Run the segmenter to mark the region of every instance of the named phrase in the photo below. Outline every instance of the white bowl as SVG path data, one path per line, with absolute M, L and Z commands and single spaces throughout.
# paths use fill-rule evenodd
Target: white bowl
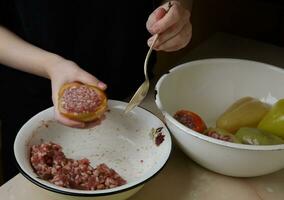
M 52 195 L 56 193 L 56 198 L 68 198 L 72 199 L 76 198 L 81 199 L 126 199 L 142 188 L 143 184 L 160 171 L 168 159 L 171 151 L 171 137 L 165 125 L 154 115 L 146 110 L 139 107 L 135 108 L 127 115 L 123 114 L 124 109 L 127 104 L 119 101 L 109 100 L 108 104 L 110 112 L 106 112 L 106 117 L 101 124 L 93 128 L 87 129 L 77 129 L 64 126 L 53 120 L 53 113 L 54 109 L 50 108 L 39 113 L 29 120 L 20 130 L 16 138 L 14 145 L 15 156 L 21 172 L 25 177 L 35 184 L 51 192 Z M 101 163 L 105 163 L 119 173 L 127 182 L 127 184 L 114 188 L 110 189 L 90 191 L 70 189 L 57 186 L 37 177 L 32 168 L 29 159 L 30 149 L 31 145 L 42 143 L 44 141 L 51 141 L 61 145 L 66 156 L 70 158 L 77 159 L 88 158 L 94 167 Z M 151 129 L 163 127 L 162 132 L 165 135 L 164 140 L 160 145 L 156 145 L 154 140 L 151 136 Z
M 255 97 L 269 103 L 274 103 L 277 99 L 284 98 L 284 70 L 270 65 L 252 61 L 235 59 L 204 59 L 183 64 L 174 68 L 160 78 L 156 85 L 156 104 L 163 114 L 167 125 L 177 142 L 187 155 L 202 166 L 215 172 L 230 176 L 245 177 L 257 176 L 271 173 L 284 168 L 284 145 L 273 145 L 263 146 L 239 144 L 218 140 L 196 132 L 188 128 L 180 123 L 172 117 L 177 110 L 182 109 L 188 109 L 200 115 L 204 120 L 208 126 L 214 126 L 217 118 L 230 105 L 238 99 L 242 97 L 249 96 Z

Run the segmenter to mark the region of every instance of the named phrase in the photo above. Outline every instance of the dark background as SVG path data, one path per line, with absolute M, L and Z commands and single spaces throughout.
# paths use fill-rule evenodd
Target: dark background
M 191 50 L 195 48 L 218 32 L 222 32 L 257 41 L 277 46 L 278 47 L 284 47 L 284 0 L 195 0 L 193 3 L 191 21 L 193 25 L 193 35 L 191 43 L 184 49 L 178 52 L 172 53 L 159 53 L 157 67 L 157 73 L 163 71 L 163 68 L 167 68 L 175 65 L 176 61 L 180 59 Z

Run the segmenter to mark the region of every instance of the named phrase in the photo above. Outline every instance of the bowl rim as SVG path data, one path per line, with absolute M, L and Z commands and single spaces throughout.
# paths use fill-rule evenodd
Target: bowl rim
M 187 127 L 179 122 L 165 110 L 163 108 L 159 94 L 159 91 L 163 81 L 172 73 L 176 71 L 183 70 L 184 68 L 188 68 L 193 67 L 197 64 L 203 64 L 215 62 L 245 62 L 249 63 L 260 64 L 269 68 L 275 71 L 280 72 L 284 74 L 284 69 L 268 64 L 256 61 L 244 59 L 228 58 L 211 58 L 207 59 L 203 59 L 186 62 L 176 66 L 171 69 L 165 74 L 160 77 L 155 86 L 155 102 L 157 106 L 160 110 L 164 116 L 164 118 L 168 120 L 182 130 L 184 135 L 189 134 L 196 138 L 200 139 L 206 142 L 211 143 L 222 146 L 237 149 L 247 150 L 264 151 L 278 151 L 284 149 L 284 144 L 272 145 L 253 145 L 234 143 L 217 139 L 211 137 L 195 131 Z M 166 126 L 170 129 L 166 122 Z
M 18 134 L 17 134 L 16 138 L 14 142 L 14 148 L 13 148 L 15 160 L 16 165 L 23 176 L 36 185 L 40 187 L 49 191 L 65 195 L 72 196 L 90 197 L 101 196 L 107 196 L 122 193 L 141 186 L 152 179 L 154 177 L 159 174 L 166 165 L 169 159 L 172 152 L 172 144 L 173 146 L 171 135 L 165 123 L 152 112 L 145 108 L 138 106 L 132 110 L 138 109 L 142 109 L 140 111 L 146 112 L 156 118 L 160 123 L 164 125 L 168 139 L 169 144 L 167 150 L 166 155 L 161 165 L 157 169 L 157 170 L 152 172 L 150 176 L 147 176 L 140 178 L 142 180 L 134 181 L 137 183 L 131 184 L 128 188 L 128 182 L 124 185 L 113 188 L 100 190 L 78 190 L 74 189 L 66 188 L 54 185 L 54 188 L 42 183 L 33 177 L 23 169 L 18 161 L 15 149 L 16 147 L 17 139 Z M 43 113 L 49 110 L 54 109 L 54 107 L 50 107 L 44 110 L 43 110 L 32 117 L 22 126 L 18 133 L 21 131 L 29 124 L 29 122 Z M 116 100 L 108 99 L 109 103 L 117 103 L 121 104 L 125 106 L 127 105 L 127 101 L 120 101 Z M 63 190 L 59 189 L 63 188 Z

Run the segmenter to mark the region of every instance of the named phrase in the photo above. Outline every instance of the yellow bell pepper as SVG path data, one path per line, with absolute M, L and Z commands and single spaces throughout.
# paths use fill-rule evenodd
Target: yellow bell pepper
M 230 106 L 217 120 L 216 124 L 217 128 L 220 128 L 225 130 L 231 133 L 235 133 L 239 128 L 244 127 L 257 127 L 257 126 L 263 117 L 267 114 L 270 109 L 270 105 L 266 104 L 255 98 L 249 97 L 243 97 Z

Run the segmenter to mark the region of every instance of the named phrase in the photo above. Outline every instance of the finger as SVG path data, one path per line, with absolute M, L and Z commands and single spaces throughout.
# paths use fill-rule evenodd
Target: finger
M 103 90 L 105 90 L 107 87 L 107 85 L 103 82 L 98 79 L 92 75 L 86 72 L 82 73 L 79 77 L 78 75 L 78 81 L 82 83 L 95 86 Z
M 152 25 L 151 30 L 152 33 L 161 33 L 168 29 L 170 27 L 177 23 L 182 19 L 183 15 L 188 15 L 189 17 L 189 11 L 181 7 L 180 4 L 176 3 L 173 3 L 173 6 L 172 6 L 164 17 L 156 22 L 156 23 Z
M 59 88 L 58 88 L 55 86 L 54 85 L 58 85 L 59 84 L 55 84 L 53 85 L 52 90 L 53 91 L 52 98 L 54 106 L 54 116 L 56 120 L 63 124 L 67 126 L 80 128 L 84 128 L 85 126 L 85 124 L 80 122 L 69 119 L 63 116 L 59 113 L 58 104 L 58 94 Z
M 172 51 L 176 51 L 182 48 L 183 48 L 190 42 L 192 33 L 192 28 L 190 23 L 186 24 L 180 32 L 181 33 L 179 33 L 169 40 L 165 42 L 159 46 L 153 49 L 160 51 L 160 50 L 168 52 Z
M 57 81 L 52 81 L 52 98 L 53 104 L 55 108 L 55 110 L 59 110 L 57 109 L 58 107 L 58 98 L 59 86 L 62 85 L 56 82 Z
M 183 15 L 183 19 L 181 20 L 176 24 L 175 24 L 169 28 L 165 31 L 160 34 L 154 46 L 155 47 L 159 46 L 168 40 L 172 38 L 180 32 L 187 23 L 189 23 L 189 15 Z M 154 36 L 152 36 L 148 41 L 148 45 L 152 44 L 152 42 L 154 38 Z
M 149 17 L 146 23 L 146 27 L 149 32 L 151 33 L 151 27 L 166 14 L 166 9 L 161 6 L 162 7 L 157 8 Z
M 55 119 L 60 122 L 60 123 L 70 127 L 79 128 L 83 128 L 85 127 L 85 123 L 80 122 L 69 119 L 63 116 L 59 113 L 57 108 L 55 108 Z
M 159 20 L 163 18 L 168 11 L 170 7 L 169 6 L 169 2 L 168 2 L 164 4 L 159 7 L 153 12 L 152 13 L 148 18 L 147 23 L 146 21 L 146 26 L 149 32 L 151 32 L 151 28 L 153 24 L 154 24 Z M 179 2 L 175 2 L 178 4 L 179 4 Z M 172 7 L 172 2 L 171 5 Z

